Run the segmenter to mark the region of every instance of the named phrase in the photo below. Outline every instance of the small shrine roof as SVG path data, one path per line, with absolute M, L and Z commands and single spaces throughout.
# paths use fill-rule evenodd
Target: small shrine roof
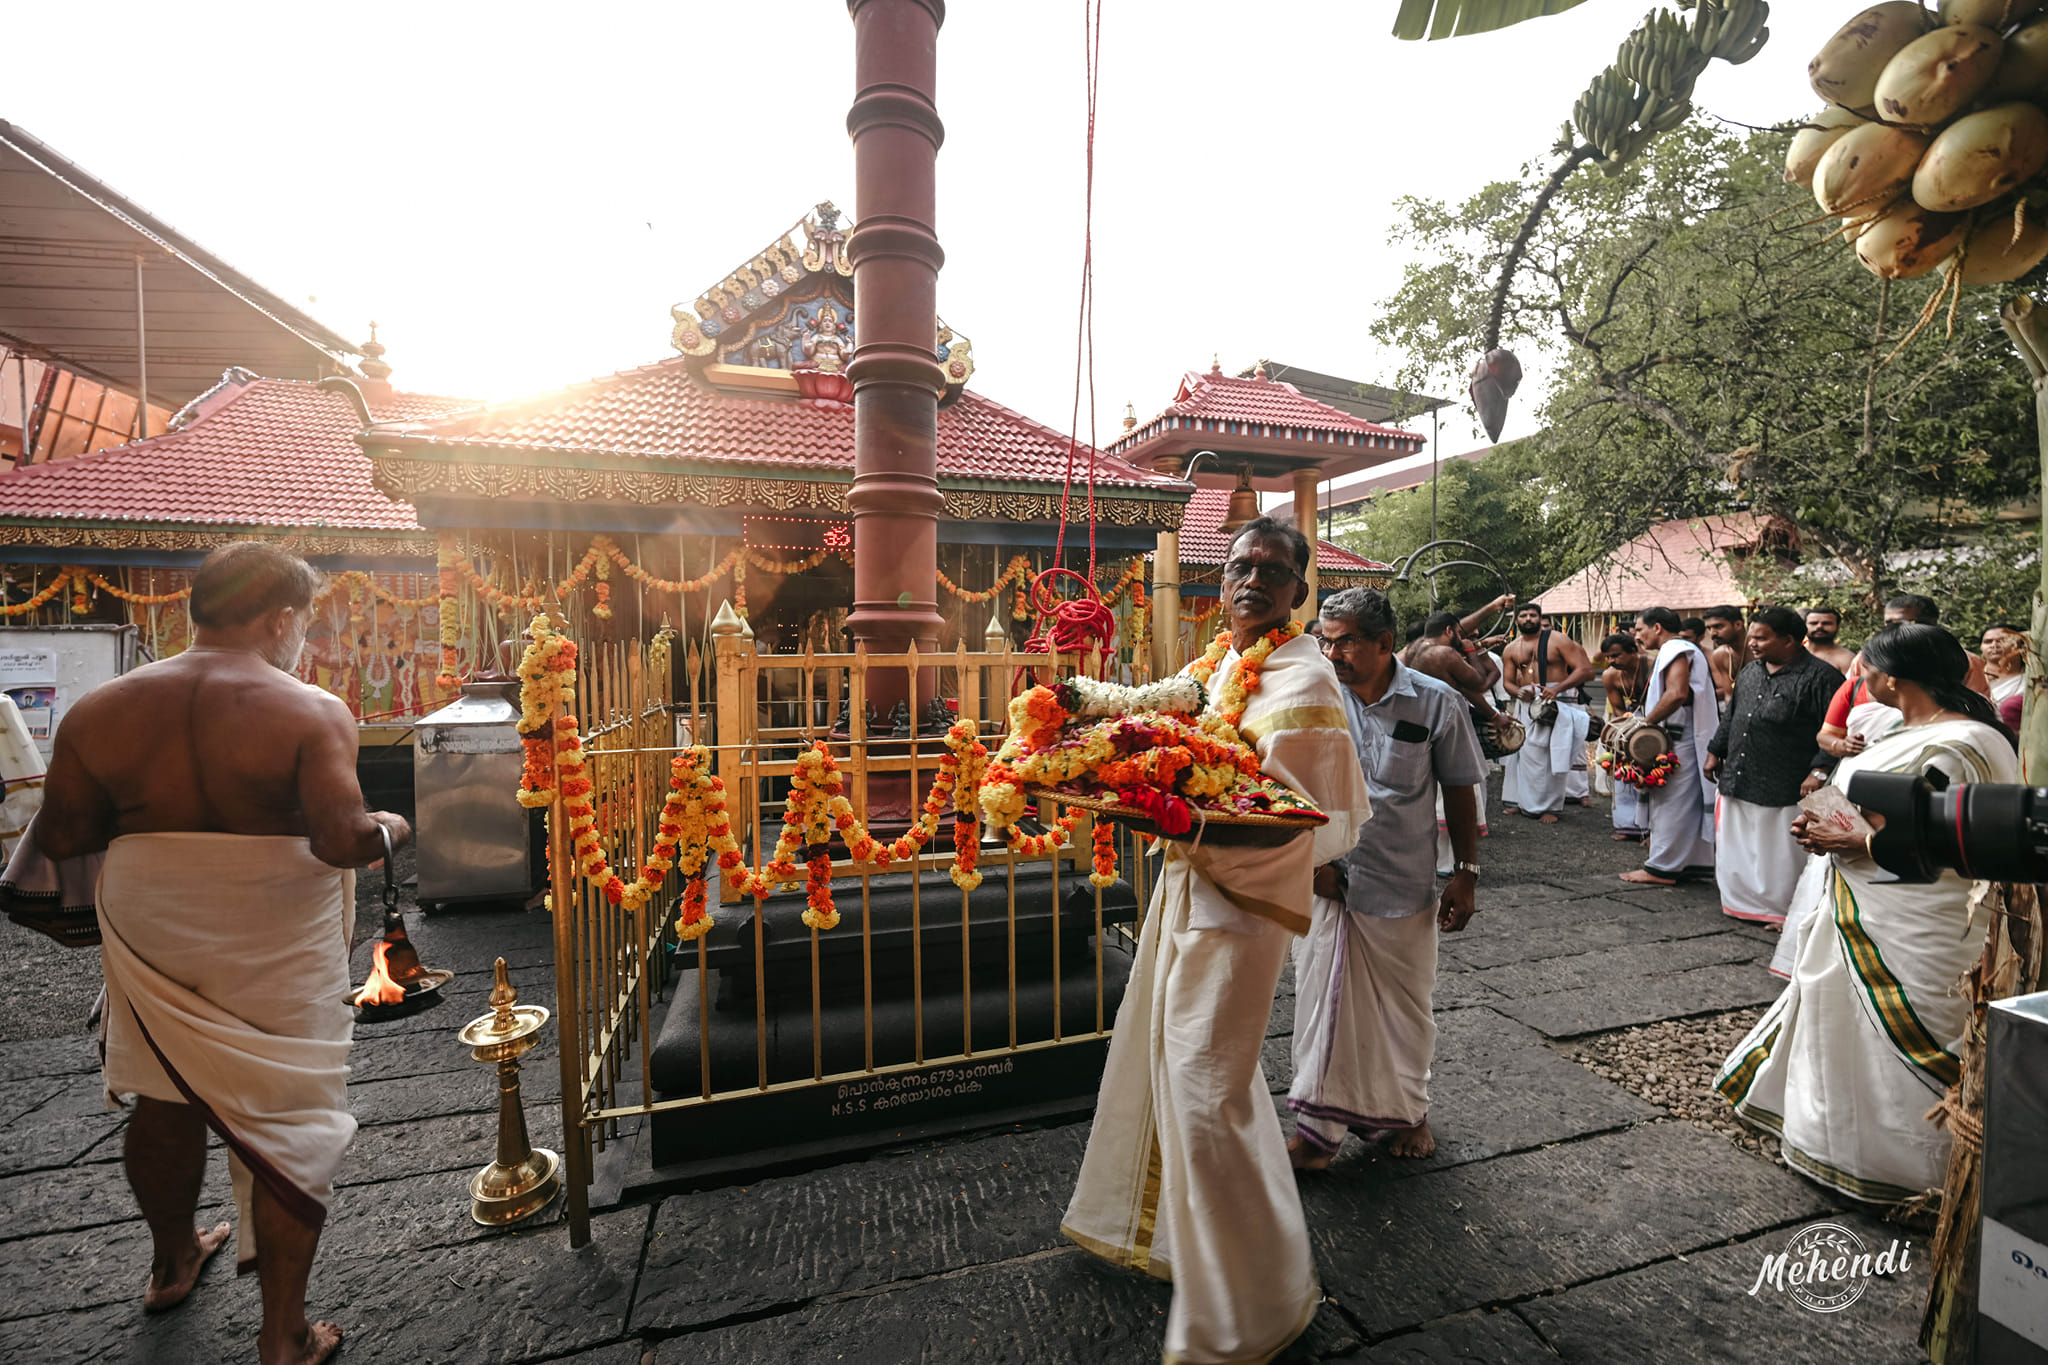
M 1183 564 L 1220 566 L 1228 554 L 1230 539 L 1220 528 L 1228 512 L 1230 494 L 1227 490 L 1198 488 L 1185 508 L 1180 534 L 1180 559 Z M 1356 573 L 1386 573 L 1391 566 L 1363 557 L 1330 542 L 1318 539 L 1316 543 L 1316 566 L 1319 572 Z
M 686 357 L 677 357 L 534 397 L 486 406 L 421 422 L 379 424 L 364 439 L 380 451 L 397 447 L 505 449 L 580 457 L 615 457 L 774 469 L 803 469 L 851 473 L 854 455 L 854 411 L 848 404 L 745 397 L 710 391 L 691 375 Z M 1069 437 L 980 394 L 968 390 L 937 414 L 938 469 L 942 481 L 1061 484 L 1068 466 Z M 1181 481 L 1134 469 L 1080 443 L 1072 446 L 1076 489 L 1084 485 L 1092 463 L 1096 485 L 1177 495 L 1188 487 Z
M 0 521 L 319 527 L 418 534 L 420 528 L 410 504 L 392 501 L 371 484 L 369 461 L 356 442 L 361 420 L 347 396 L 309 382 L 258 377 L 245 370 L 230 370 L 218 385 L 179 414 L 184 425 L 162 435 L 47 464 L 36 464 L 0 475 Z M 468 405 L 466 400 L 389 391 L 373 384 L 364 386 L 373 419 L 416 421 Z
M 1240 378 L 1213 368 L 1206 373 L 1190 372 L 1184 375 L 1173 403 L 1150 421 L 1142 423 L 1108 447 L 1110 453 L 1122 456 L 1161 433 L 1189 429 L 1233 436 L 1275 439 L 1291 438 L 1343 445 L 1419 450 L 1424 438 L 1417 434 L 1374 423 L 1303 395 L 1294 385 L 1257 375 Z

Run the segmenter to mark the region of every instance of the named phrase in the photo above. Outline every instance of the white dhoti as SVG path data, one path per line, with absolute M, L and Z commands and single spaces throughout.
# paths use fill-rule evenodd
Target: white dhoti
M 1642 794 L 1636 786 L 1627 782 L 1614 782 L 1612 820 L 1615 831 L 1633 838 L 1641 838 L 1647 831 L 1646 817 L 1642 807 Z
M 1956 987 L 1961 974 L 1980 956 L 1984 916 L 1972 899 L 1972 885 L 1947 872 L 1931 885 L 1892 881 L 1866 858 L 1816 857 L 1817 876 L 1801 881 L 1801 892 L 1818 886 L 1819 902 L 1799 937 L 1790 985 L 1724 1062 L 1714 1084 L 1743 1120 L 1780 1135 L 1784 1160 L 1797 1171 L 1856 1199 L 1887 1204 L 1905 1200 L 1943 1182 L 1950 1137 L 1926 1120 L 1926 1112 L 1961 1075 L 1960 1050 L 1972 1013 Z M 1920 773 L 1939 768 L 1952 782 L 2010 782 L 2018 778 L 2017 760 L 2002 735 L 1975 721 L 1957 720 L 1901 729 L 1839 765 L 1832 783 L 1843 790 L 1857 771 Z
M 1166 1365 L 1229 1365 L 1270 1360 L 1306 1328 L 1320 1300 L 1300 1199 L 1259 1057 L 1290 935 L 1309 931 L 1313 869 L 1348 853 L 1371 808 L 1340 686 L 1314 640 L 1299 635 L 1271 652 L 1238 732 L 1257 749 L 1264 774 L 1315 800 L 1329 822 L 1277 849 L 1168 846 L 1115 1026 L 1087 1151 L 1061 1230 L 1076 1244 L 1113 1262 L 1175 1283 L 1165 1328 Z M 1211 696 L 1221 694 L 1240 659 L 1233 649 L 1216 666 Z
M 1796 805 L 1765 806 L 1722 795 L 1717 802 L 1716 872 L 1724 913 L 1740 920 L 1783 925 L 1808 856 L 1792 838 L 1791 825 L 1802 809 Z
M 306 838 L 196 833 L 123 835 L 108 848 L 97 899 L 108 1000 L 103 1022 L 104 1080 L 110 1098 L 132 1095 L 195 1106 L 228 1148 L 238 1213 L 237 1260 L 246 1272 L 259 1255 L 250 1208 L 254 1182 L 261 1182 L 287 1214 L 315 1229 L 324 1221 L 336 1172 L 357 1125 L 348 1108 L 346 1060 L 352 1036 L 348 955 L 354 905 L 354 874 L 314 859 Z
M 1644 867 L 1652 872 L 1669 878 L 1683 872 L 1701 873 L 1715 867 L 1714 822 L 1713 806 L 1703 799 L 1696 783 L 1686 780 L 1681 772 L 1663 786 L 1644 793 L 1642 802 L 1649 831 Z
M 1293 945 L 1296 978 L 1295 1075 L 1287 1101 L 1297 1120 L 1297 1131 L 1322 1151 L 1336 1152 L 1347 1129 L 1412 1129 L 1427 1120 L 1427 1085 L 1436 1035 L 1431 1003 L 1437 967 L 1437 929 L 1432 912 L 1389 918 L 1349 912 L 1341 902 L 1317 898 L 1311 932 Z
M 1525 727 L 1526 744 L 1509 759 L 1509 777 L 1504 788 L 1504 802 L 1518 807 L 1524 815 L 1536 817 L 1560 811 L 1570 792 L 1575 766 L 1583 783 L 1584 746 L 1591 719 L 1583 708 L 1560 702 L 1556 723 L 1538 727 L 1531 702 L 1518 701 L 1515 714 Z
M 1829 859 L 1803 854 L 1803 866 L 1780 933 L 1779 942 L 1768 969 L 1771 974 L 1784 981 L 1791 978 L 1800 945 L 1807 928 L 1814 922 L 1815 914 L 1826 894 Z
M 1270 1359 L 1305 1329 L 1320 1299 L 1300 1199 L 1260 1060 L 1265 1028 L 1291 936 L 1280 925 L 1245 914 L 1234 928 L 1188 928 L 1193 882 L 1206 883 L 1178 851 L 1169 849 L 1121 1006 L 1080 1177 L 1060 1230 L 1084 1250 L 1175 1284 L 1165 1332 L 1167 1362 L 1206 1365 Z
M 1711 670 L 1704 653 L 1681 637 L 1664 641 L 1655 660 L 1644 708 L 1645 714 L 1654 714 L 1662 701 L 1669 668 L 1681 657 L 1688 659 L 1689 695 L 1665 719 L 1666 730 L 1678 732 L 1673 744 L 1677 765 L 1663 785 L 1643 792 L 1641 805 L 1648 834 L 1644 871 L 1671 879 L 1685 872 L 1701 873 L 1715 866 L 1715 799 L 1719 792 L 1705 775 L 1705 762 L 1718 719 Z

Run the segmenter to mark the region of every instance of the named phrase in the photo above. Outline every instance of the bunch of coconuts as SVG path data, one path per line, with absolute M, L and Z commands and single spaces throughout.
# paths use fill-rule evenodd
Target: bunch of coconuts
M 1913 0 L 1892 0 L 1869 7 L 1846 24 L 1809 63 L 1810 84 L 1829 105 L 1796 133 L 1787 156 L 1785 178 L 1811 189 L 1824 212 L 1840 218 L 1862 264 L 1880 277 L 1900 279 L 1925 275 L 1946 263 L 1958 283 L 1989 284 L 2015 281 L 2048 257 L 2048 184 L 2036 180 L 2048 156 L 2048 0 L 1942 0 L 1938 17 Z

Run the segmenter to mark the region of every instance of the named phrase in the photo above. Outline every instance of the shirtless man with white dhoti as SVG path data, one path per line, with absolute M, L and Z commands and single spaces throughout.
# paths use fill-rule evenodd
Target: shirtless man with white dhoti
M 211 554 L 192 580 L 192 647 L 92 690 L 71 709 L 58 732 L 35 836 L 53 860 L 107 850 L 98 901 L 108 999 L 102 1026 L 108 1098 L 136 1097 L 124 1140 L 126 1170 L 155 1246 L 144 1308 L 159 1311 L 183 1301 L 231 1228 L 194 1229 L 209 1127 L 227 1144 L 240 1220 L 238 1263 L 259 1275 L 264 1317 L 257 1342 L 263 1365 L 323 1361 L 339 1346 L 341 1328 L 305 1318 L 305 1289 L 336 1170 L 355 1127 L 345 1096 L 352 1018 L 347 998 L 354 869 L 383 856 L 385 829 L 398 844 L 411 836 L 401 816 L 366 812 L 356 775 L 357 724 L 341 700 L 289 676 L 302 648 L 319 575 L 301 560 L 271 545 L 241 542 Z
M 1320 1299 L 1299 1193 L 1259 1058 L 1274 994 L 1293 937 L 1309 932 L 1314 869 L 1346 855 L 1371 808 L 1337 675 L 1289 614 L 1307 598 L 1308 542 L 1294 527 L 1261 517 L 1237 533 L 1222 572 L 1222 599 L 1230 628 L 1188 672 L 1206 680 L 1212 707 L 1225 717 L 1240 706 L 1239 734 L 1256 749 L 1265 774 L 1317 802 L 1328 822 L 1312 832 L 1217 827 L 1168 843 L 1107 1058 L 1093 1128 L 1062 1231 L 1079 1246 L 1114 1263 L 1169 1281 L 1175 1286 L 1164 1329 L 1167 1365 L 1224 1365 L 1269 1361 L 1306 1328 Z
M 1515 612 L 1516 637 L 1502 652 L 1506 686 L 1517 702 L 1516 716 L 1524 725 L 1527 738 L 1521 750 L 1509 757 L 1503 788 L 1503 807 L 1546 824 L 1555 824 L 1567 798 L 1576 799 L 1571 789 L 1574 770 L 1584 779 L 1584 742 L 1591 727 L 1579 687 L 1596 672 L 1585 650 L 1567 636 L 1544 628 L 1545 614 L 1538 603 L 1520 603 Z M 1538 720 L 1554 705 L 1555 719 Z

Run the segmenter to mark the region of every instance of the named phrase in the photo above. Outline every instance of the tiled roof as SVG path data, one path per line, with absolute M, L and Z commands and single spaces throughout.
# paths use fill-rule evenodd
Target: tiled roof
M 567 453 L 851 472 L 854 455 L 854 412 L 850 406 L 742 397 L 710 391 L 692 379 L 680 357 L 531 398 L 486 407 L 408 428 L 380 431 L 387 442 L 510 448 Z M 1069 438 L 973 391 L 937 413 L 938 468 L 941 479 L 1061 484 L 1067 466 Z M 1079 487 L 1092 459 L 1097 484 L 1178 493 L 1185 485 L 1108 459 L 1083 443 L 1075 447 L 1074 476 Z
M 1607 613 L 1626 614 L 1661 605 L 1689 614 L 1719 604 L 1738 604 L 1747 599 L 1730 562 L 1730 551 L 1754 549 L 1766 536 L 1766 524 L 1751 513 L 1662 522 L 1541 594 L 1536 600 L 1552 614 Z
M 181 430 L 74 458 L 0 474 L 0 519 L 312 527 L 415 532 L 420 530 L 411 505 L 392 501 L 372 486 L 369 461 L 355 441 L 361 423 L 347 398 L 310 382 L 235 376 L 194 406 L 195 417 Z M 369 404 L 374 419 L 419 420 L 467 405 L 466 400 L 397 393 Z
M 1193 427 L 1229 435 L 1282 438 L 1310 432 L 1345 445 L 1421 447 L 1422 436 L 1368 421 L 1304 395 L 1294 385 L 1269 379 L 1233 376 L 1214 369 L 1206 373 L 1189 372 L 1184 376 L 1174 402 L 1154 418 L 1126 434 L 1109 448 L 1115 453 L 1124 452 L 1160 431 Z
M 1229 490 L 1198 488 L 1185 508 L 1180 536 L 1180 557 L 1183 564 L 1220 565 L 1226 557 L 1230 542 L 1220 529 L 1228 510 Z M 1385 571 L 1391 566 L 1360 556 L 1327 541 L 1317 540 L 1317 570 L 1353 573 Z

